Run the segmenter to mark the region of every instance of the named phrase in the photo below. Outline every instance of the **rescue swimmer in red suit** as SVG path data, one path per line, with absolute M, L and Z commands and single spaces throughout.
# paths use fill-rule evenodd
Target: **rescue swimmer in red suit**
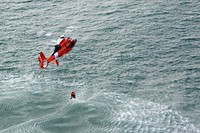
M 76 98 L 76 95 L 74 91 L 73 91 L 69 94 L 71 95 L 70 99 L 75 98 Z

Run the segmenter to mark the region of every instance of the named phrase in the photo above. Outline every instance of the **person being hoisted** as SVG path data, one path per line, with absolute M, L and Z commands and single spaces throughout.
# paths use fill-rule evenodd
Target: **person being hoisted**
M 56 43 L 54 51 L 52 55 L 53 55 L 61 49 L 60 41 L 61 42 L 64 38 L 65 40 L 65 36 L 63 35 L 59 36 L 59 37 Z
M 74 91 L 73 91 L 69 94 L 71 94 L 71 98 L 69 99 L 76 98 L 76 95 Z

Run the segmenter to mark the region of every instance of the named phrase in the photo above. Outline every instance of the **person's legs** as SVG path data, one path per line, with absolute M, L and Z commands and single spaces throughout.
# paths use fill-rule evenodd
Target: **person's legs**
M 52 55 L 54 55 L 57 51 L 61 49 L 61 46 L 59 45 L 55 45 L 55 47 L 54 51 Z

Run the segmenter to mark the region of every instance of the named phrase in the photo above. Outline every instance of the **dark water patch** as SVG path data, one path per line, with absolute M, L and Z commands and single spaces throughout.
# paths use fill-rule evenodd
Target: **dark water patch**
M 18 0 L 13 3 L 19 4 L 23 3 L 21 4 L 25 3 L 29 3 L 33 1 L 34 0 Z
M 196 42 L 194 41 L 200 41 L 200 38 L 198 37 L 185 37 L 180 39 L 187 42 L 194 42 L 192 41 Z M 197 47 L 199 47 L 198 45 Z
M 19 69 L 16 67 L 12 67 L 8 66 L 10 67 L 2 67 L 1 66 L 0 71 L 2 71 L 10 72 L 15 71 Z

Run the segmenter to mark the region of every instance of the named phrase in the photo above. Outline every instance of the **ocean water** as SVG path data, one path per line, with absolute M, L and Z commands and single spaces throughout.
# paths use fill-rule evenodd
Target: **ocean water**
M 199 0 L 188 1 L 170 0 L 172 1 L 158 0 L 100 0 L 0 0 L 0 72 L 0 133 L 113 133 L 200 133 L 200 4 Z M 48 57 L 53 51 L 56 40 L 61 33 L 71 37 L 77 38 L 77 43 L 71 52 L 63 57 L 59 58 L 60 66 L 49 64 L 48 68 L 44 70 L 39 68 L 39 63 L 37 58 L 41 50 Z M 70 100 L 70 92 L 75 91 L 78 98 Z

